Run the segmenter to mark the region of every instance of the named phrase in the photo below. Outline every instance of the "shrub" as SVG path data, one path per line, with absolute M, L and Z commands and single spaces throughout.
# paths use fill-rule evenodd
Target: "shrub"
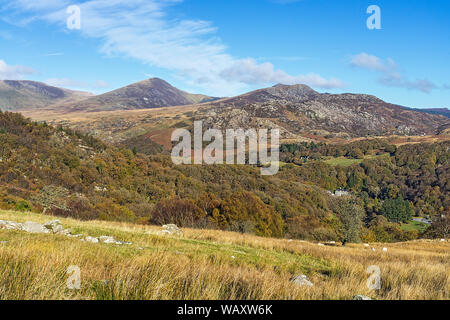
M 196 227 L 198 223 L 206 217 L 206 213 L 202 210 L 191 200 L 185 199 L 174 198 L 170 199 L 164 199 L 159 201 L 155 206 L 152 212 L 149 222 L 155 224 L 159 225 L 166 224 L 175 224 L 180 227 Z

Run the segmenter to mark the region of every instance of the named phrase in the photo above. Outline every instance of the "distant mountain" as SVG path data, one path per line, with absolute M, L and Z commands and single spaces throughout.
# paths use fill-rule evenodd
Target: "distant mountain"
M 4 109 L 19 110 L 36 119 L 68 124 L 76 122 L 75 126 L 84 127 L 86 123 L 97 134 L 111 136 L 112 132 L 119 137 L 123 131 L 125 139 L 132 139 L 138 135 L 145 136 L 157 126 L 164 127 L 161 121 L 167 121 L 167 127 L 171 127 L 177 122 L 190 123 L 194 120 L 203 120 L 206 127 L 225 128 L 279 128 L 283 138 L 298 138 L 315 139 L 315 137 L 340 137 L 345 138 L 387 135 L 423 135 L 447 133 L 450 126 L 449 118 L 439 114 L 443 110 L 415 110 L 386 102 L 372 95 L 347 93 L 341 94 L 320 93 L 303 84 L 291 85 L 278 84 L 272 87 L 257 90 L 235 97 L 219 99 L 203 95 L 198 95 L 179 90 L 160 78 L 149 79 L 103 94 L 86 98 L 86 94 L 28 81 L 3 81 L 1 85 L 9 90 L 0 91 L 1 99 L 10 101 L 10 91 L 14 93 L 14 103 L 6 103 Z M 155 119 L 142 117 L 137 114 L 122 114 L 122 111 L 182 106 L 171 119 L 166 119 L 160 114 Z M 116 111 L 121 114 L 116 118 L 109 114 L 108 119 L 100 120 L 89 115 L 100 111 Z
M 85 100 L 72 103 L 65 103 L 58 106 L 58 108 L 69 112 L 84 111 L 94 112 L 99 111 L 131 110 L 140 109 L 145 109 L 196 104 L 215 100 L 216 98 L 198 94 L 193 94 L 179 90 L 160 78 L 152 78 L 136 83 L 127 86 L 107 93 L 92 97 Z
M 46 108 L 56 103 L 74 102 L 93 96 L 90 93 L 59 88 L 48 85 L 44 83 L 33 81 L 4 80 L 0 82 L 0 110 L 19 111 Z
M 205 120 L 206 124 L 211 127 L 227 128 L 240 127 L 280 127 L 283 137 L 293 137 L 310 133 L 322 135 L 345 134 L 349 136 L 358 136 L 396 134 L 418 135 L 439 133 L 441 128 L 449 123 L 449 119 L 442 116 L 417 111 L 385 102 L 374 96 L 362 94 L 339 94 L 319 93 L 305 85 L 280 85 L 258 90 L 235 97 L 216 101 L 199 111 L 197 117 Z
M 421 109 L 415 108 L 411 110 L 437 115 L 442 115 L 448 118 L 450 118 L 450 110 L 447 108 L 435 108 Z

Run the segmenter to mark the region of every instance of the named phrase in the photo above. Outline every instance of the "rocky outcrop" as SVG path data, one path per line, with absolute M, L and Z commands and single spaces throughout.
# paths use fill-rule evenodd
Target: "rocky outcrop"
M 100 243 L 120 245 L 129 245 L 133 243 L 127 242 L 117 240 L 111 236 L 104 236 L 96 237 L 79 235 L 73 235 L 71 229 L 65 229 L 59 220 L 55 220 L 51 221 L 41 224 L 35 222 L 29 221 L 22 223 L 11 221 L 6 221 L 0 220 L 0 229 L 17 230 L 24 231 L 29 233 L 52 234 L 58 235 L 62 235 L 73 238 L 80 238 L 81 241 L 93 243 Z M 171 230 L 176 230 L 172 228 L 168 228 Z

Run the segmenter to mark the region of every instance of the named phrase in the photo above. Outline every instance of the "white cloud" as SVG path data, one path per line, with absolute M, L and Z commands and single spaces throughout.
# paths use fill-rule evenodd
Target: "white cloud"
M 7 64 L 4 60 L 0 60 L 0 80 L 18 80 L 22 79 L 28 75 L 35 74 L 36 72 L 35 70 L 29 67 L 18 65 L 12 66 Z
M 251 84 L 277 83 L 288 84 L 288 85 L 301 83 L 316 87 L 327 88 L 332 88 L 343 87 L 344 85 L 340 80 L 332 78 L 330 79 L 324 79 L 319 75 L 311 73 L 311 74 L 296 76 L 292 76 L 281 70 L 276 70 L 271 63 L 258 63 L 253 59 L 244 59 L 235 62 L 232 66 L 223 70 L 220 75 L 226 80 L 235 81 Z
M 361 54 L 356 55 L 351 58 L 350 64 L 355 67 L 363 68 L 371 70 L 385 71 L 388 67 L 386 62 L 382 61 L 381 59 L 376 56 L 367 54 L 368 53 L 359 53 Z
M 414 80 L 410 80 L 404 77 L 397 69 L 396 63 L 390 58 L 384 60 L 376 56 L 365 53 L 361 53 L 351 57 L 350 62 L 351 66 L 365 69 L 373 71 L 380 72 L 382 76 L 377 80 L 385 86 L 405 88 L 411 90 L 417 90 L 425 93 L 429 93 L 438 87 L 434 83 L 425 79 Z
M 271 63 L 258 63 L 251 59 L 238 59 L 227 53 L 227 48 L 216 36 L 216 29 L 209 21 L 195 20 L 179 20 L 168 17 L 167 8 L 184 0 L 91 0 L 80 4 L 81 12 L 81 34 L 87 37 L 98 39 L 101 43 L 101 53 L 112 56 L 128 56 L 149 65 L 169 70 L 177 77 L 189 85 L 197 87 L 216 95 L 230 95 L 257 83 L 263 84 L 303 82 L 319 88 L 334 88 L 342 86 L 342 82 L 337 79 L 326 79 L 317 74 L 290 75 L 281 70 L 275 70 Z M 67 16 L 66 12 L 67 1 L 46 0 L 37 5 L 35 0 L 18 0 L 8 8 L 21 16 L 25 10 L 25 20 L 41 19 L 65 29 Z M 248 76 L 236 71 L 235 68 L 240 65 L 247 66 Z M 261 76 L 264 81 L 257 79 Z

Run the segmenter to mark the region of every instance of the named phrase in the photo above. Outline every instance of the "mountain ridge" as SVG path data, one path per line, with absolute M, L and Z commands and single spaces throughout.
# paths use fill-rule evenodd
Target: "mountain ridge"
M 281 127 L 281 134 L 288 138 L 304 133 L 318 132 L 324 135 L 343 133 L 353 136 L 380 135 L 391 134 L 414 135 L 437 134 L 441 128 L 448 125 L 449 120 L 443 116 L 421 112 L 386 102 L 372 95 L 348 93 L 339 94 L 319 93 L 305 85 L 284 85 L 280 84 L 272 87 L 260 89 L 234 97 L 223 99 L 209 103 L 198 118 L 204 120 L 208 126 L 220 128 L 253 127 L 259 127 L 263 126 L 268 128 Z
M 0 80 L 0 109 L 11 111 L 18 111 L 47 108 L 56 103 L 66 103 L 81 100 L 92 95 L 91 93 L 87 92 L 71 90 L 52 86 L 42 82 L 26 80 Z

